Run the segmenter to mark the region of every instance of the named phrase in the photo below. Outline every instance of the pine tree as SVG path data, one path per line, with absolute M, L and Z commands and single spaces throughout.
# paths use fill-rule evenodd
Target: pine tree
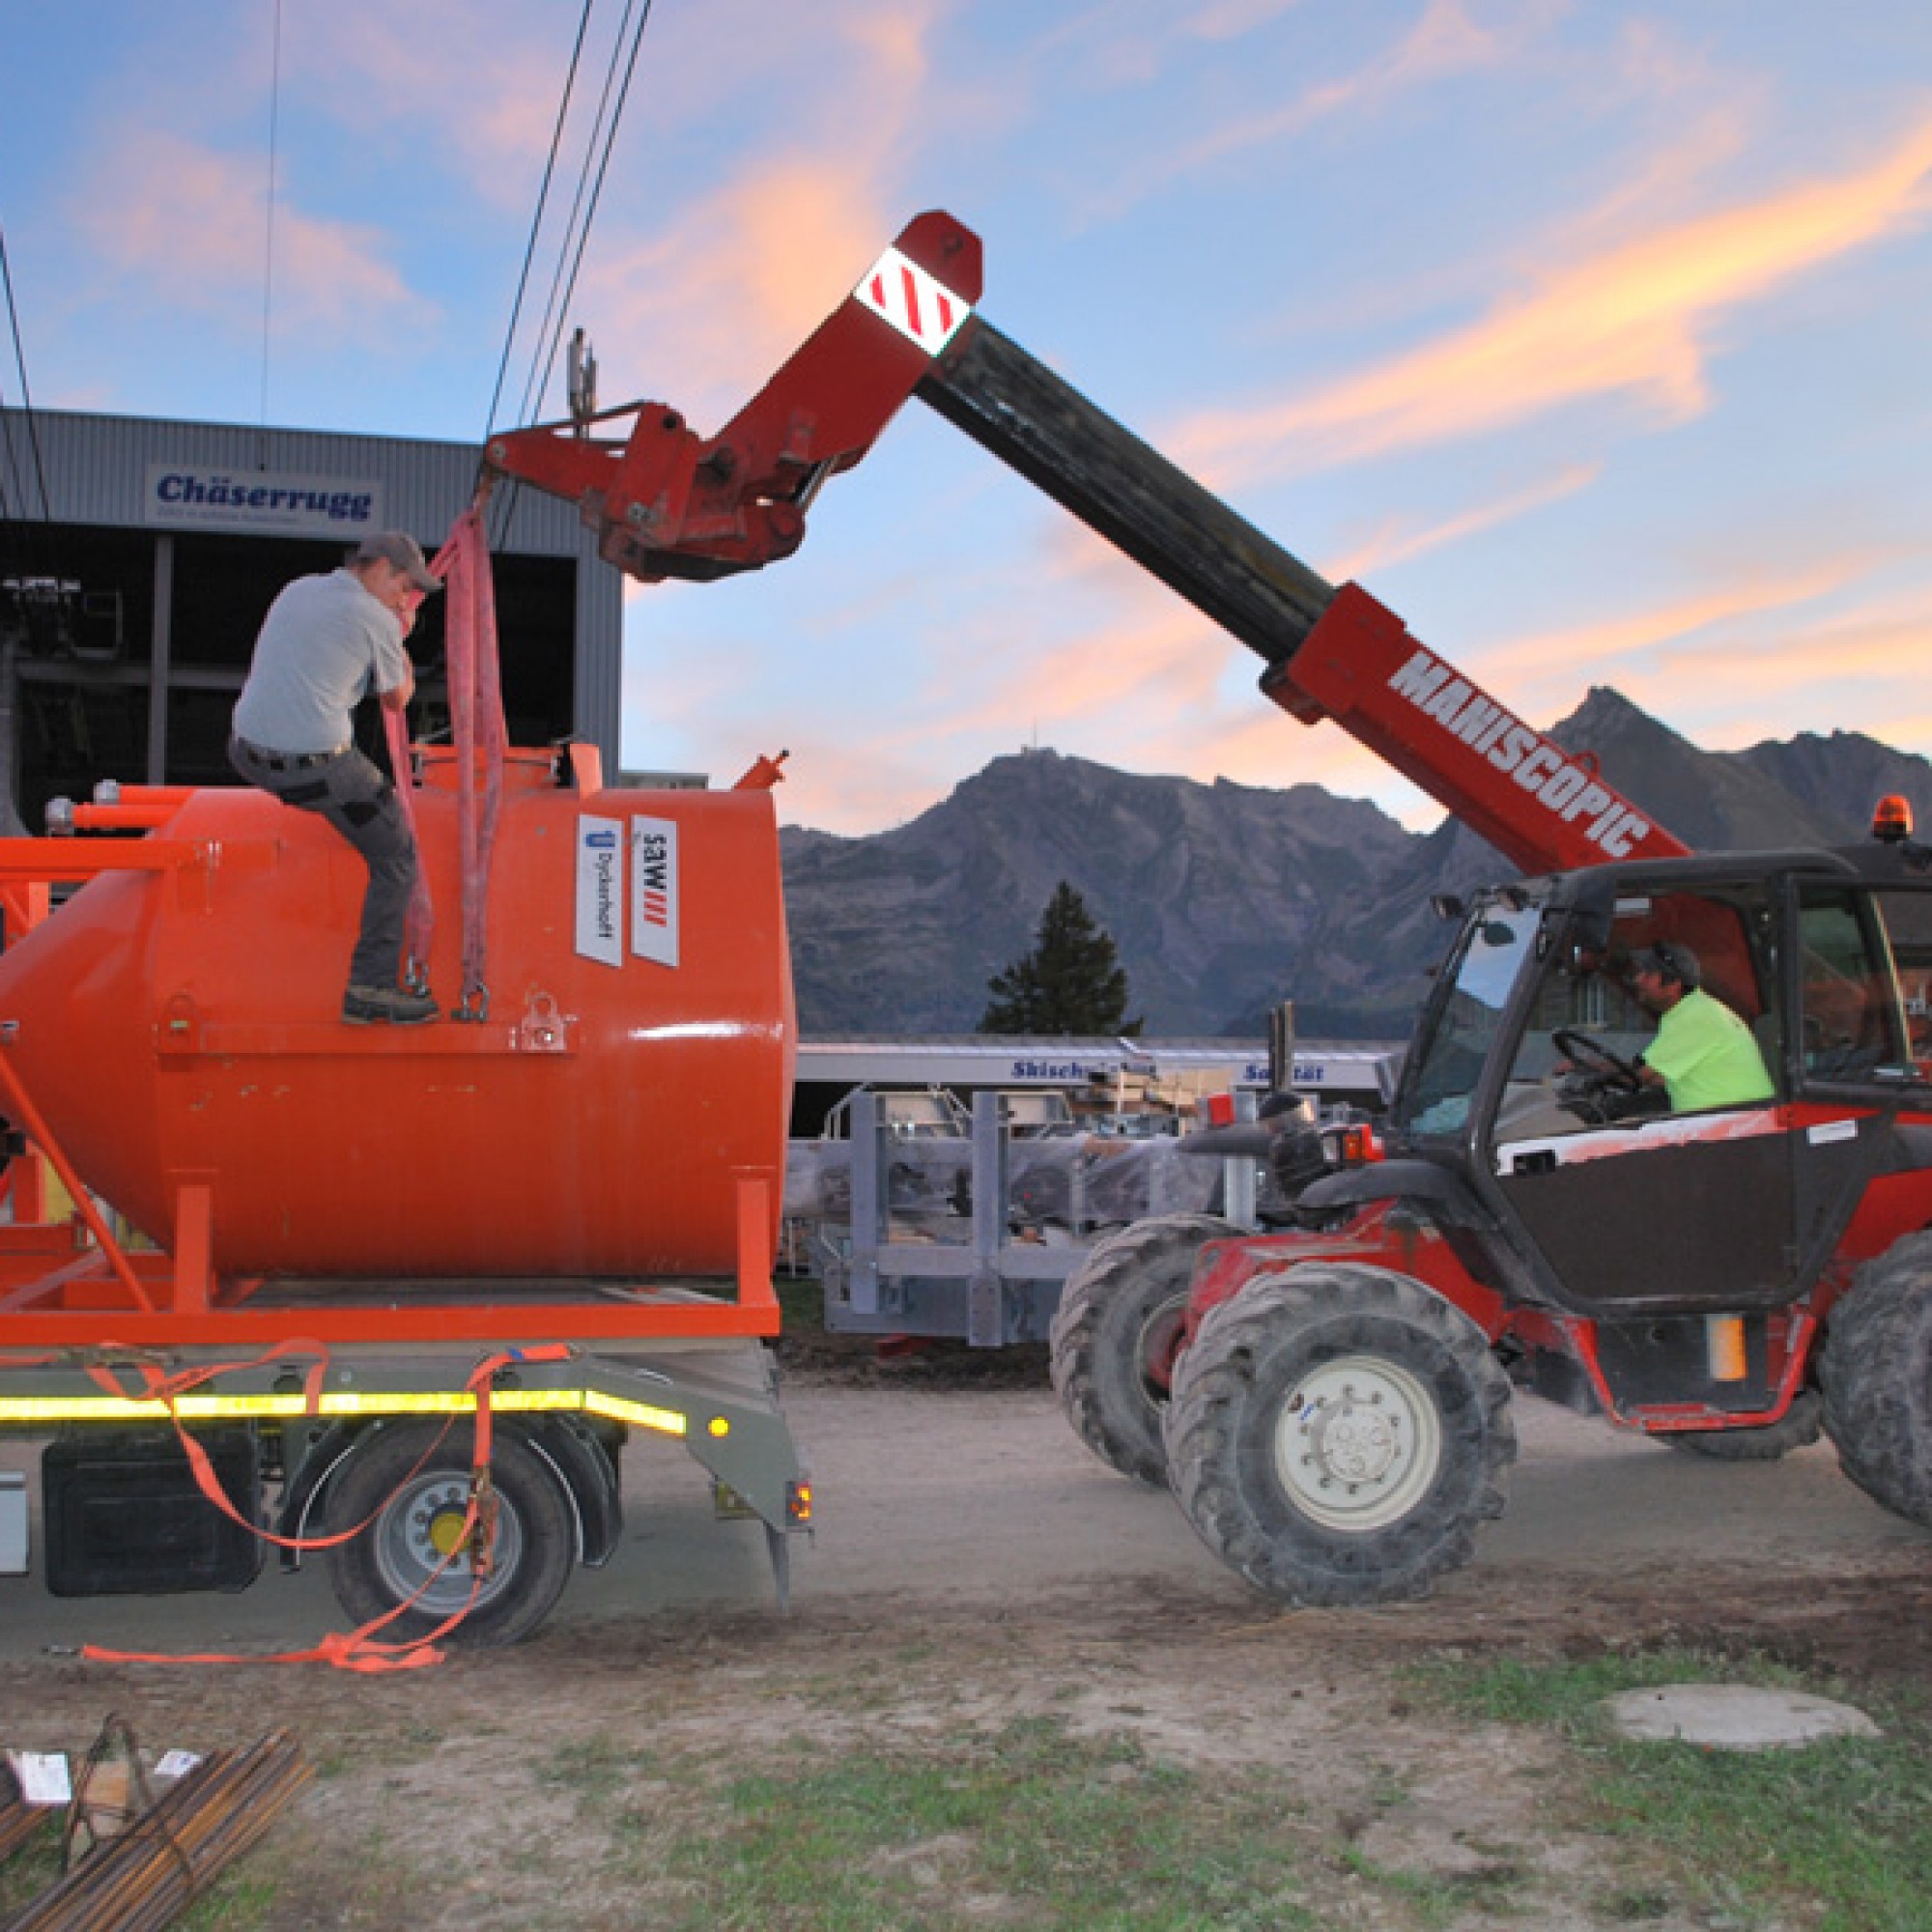
M 1112 937 L 1094 922 L 1080 894 L 1066 881 L 1060 882 L 1041 915 L 1033 951 L 1012 961 L 988 981 L 990 1000 L 978 1028 L 982 1033 L 1052 1037 L 1138 1035 L 1142 1021 L 1125 1019 L 1129 984 Z

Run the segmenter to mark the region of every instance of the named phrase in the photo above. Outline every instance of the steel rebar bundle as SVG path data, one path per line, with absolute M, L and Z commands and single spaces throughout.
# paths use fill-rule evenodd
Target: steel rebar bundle
M 121 1833 L 99 1845 L 38 1899 L 9 1921 L 3 1932 L 157 1932 L 213 1885 L 221 1871 L 254 1845 L 312 1776 L 293 1736 L 278 1730 L 242 1752 L 214 1752 Z

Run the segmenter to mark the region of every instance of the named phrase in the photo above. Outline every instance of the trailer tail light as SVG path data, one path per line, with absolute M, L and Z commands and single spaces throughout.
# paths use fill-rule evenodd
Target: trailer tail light
M 812 1522 L 813 1499 L 811 1484 L 805 1479 L 788 1484 L 786 1509 L 788 1523 L 795 1527 L 809 1526 Z
M 1875 809 L 1871 828 L 1871 836 L 1882 843 L 1898 843 L 1910 838 L 1914 829 L 1914 817 L 1911 805 L 1903 795 L 1890 794 L 1882 798 Z

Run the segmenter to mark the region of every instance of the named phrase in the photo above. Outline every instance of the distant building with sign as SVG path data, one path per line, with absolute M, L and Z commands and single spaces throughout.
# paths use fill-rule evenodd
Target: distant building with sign
M 405 528 L 433 554 L 477 483 L 479 445 L 46 411 L 0 410 L 0 761 L 27 830 L 38 831 L 49 797 L 86 798 L 99 781 L 193 784 L 234 781 L 224 756 L 229 716 L 265 610 L 291 578 L 334 567 L 369 530 Z M 489 515 L 510 740 L 538 745 L 571 736 L 598 744 L 611 780 L 618 774 L 622 582 L 568 502 L 500 485 Z M 411 644 L 419 671 L 416 735 L 434 738 L 446 724 L 440 600 L 430 599 Z
M 1269 1054 L 1265 1042 L 1222 1039 L 1152 1040 L 1097 1037 L 1040 1040 L 975 1035 L 926 1037 L 807 1039 L 800 1042 L 790 1133 L 800 1139 L 819 1134 L 832 1108 L 857 1086 L 891 1092 L 935 1089 L 964 1099 L 984 1089 L 1011 1094 L 1037 1091 L 1098 1098 L 1150 1083 L 1187 1102 L 1233 1090 L 1264 1093 L 1270 1085 Z M 1291 1085 L 1325 1102 L 1350 1105 L 1378 1115 L 1388 1105 L 1400 1061 L 1399 1049 L 1384 1043 L 1296 1042 L 1290 1058 Z

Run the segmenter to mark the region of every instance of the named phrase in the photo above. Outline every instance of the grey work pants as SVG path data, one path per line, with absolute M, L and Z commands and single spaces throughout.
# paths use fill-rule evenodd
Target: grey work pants
M 233 736 L 229 746 L 230 762 L 244 780 L 292 806 L 321 813 L 363 858 L 369 872 L 356 943 L 350 962 L 349 984 L 392 988 L 398 981 L 408 912 L 418 868 L 414 842 L 389 778 L 353 745 L 339 753 L 297 755 L 274 752 Z

